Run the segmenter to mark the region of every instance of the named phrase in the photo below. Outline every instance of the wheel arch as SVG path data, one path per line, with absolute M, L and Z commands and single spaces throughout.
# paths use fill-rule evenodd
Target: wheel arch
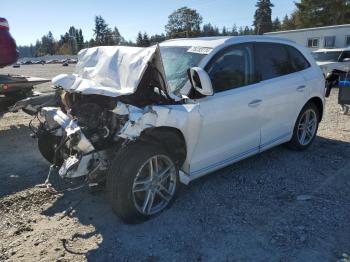
M 310 103 L 314 103 L 316 106 L 319 112 L 320 116 L 320 117 L 319 121 L 321 122 L 323 118 L 324 110 L 324 105 L 322 99 L 319 97 L 314 97 L 310 98 L 306 104 Z
M 158 127 L 154 127 L 143 130 L 139 138 L 139 139 L 143 141 L 157 144 L 163 146 L 166 150 L 174 159 L 179 168 L 181 167 L 185 161 L 187 156 L 187 147 L 185 138 L 183 134 L 179 129 L 173 127 L 163 126 Z

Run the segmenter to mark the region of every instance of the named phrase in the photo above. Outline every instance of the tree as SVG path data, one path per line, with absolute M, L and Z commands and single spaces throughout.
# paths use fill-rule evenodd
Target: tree
M 40 41 L 37 41 L 38 48 L 37 49 L 37 53 L 36 55 L 40 56 L 48 54 L 52 55 L 56 53 L 57 49 L 57 45 L 51 31 L 50 30 L 48 34 L 43 36 L 40 43 Z
M 143 36 L 143 46 L 145 47 L 149 47 L 151 43 L 150 44 L 150 40 L 148 34 L 145 32 Z
M 225 26 L 222 28 L 222 30 L 221 35 L 226 36 L 230 35 L 229 34 Z
M 272 23 L 272 30 L 275 31 L 280 31 L 282 27 L 282 25 L 278 17 L 276 17 L 276 18 Z
M 255 32 L 260 35 L 265 34 L 263 33 L 268 32 L 272 31 L 272 22 L 271 18 L 272 12 L 272 8 L 274 5 L 269 1 L 271 0 L 258 0 L 257 4 L 256 5 L 257 9 L 254 16 L 254 20 L 253 24 L 255 28 Z
M 254 33 L 254 29 L 252 29 L 247 26 L 246 25 L 243 31 L 243 35 L 253 35 Z
M 77 43 L 77 47 L 78 51 L 79 51 L 84 48 L 84 38 L 82 32 L 82 31 L 80 28 L 78 32 L 77 30 L 76 39 Z
M 166 39 L 165 35 L 163 34 L 157 35 L 159 34 L 154 34 L 156 35 L 152 35 L 150 38 L 151 45 L 159 43 L 165 41 Z
M 172 38 L 181 37 L 186 36 L 184 37 L 198 36 L 200 31 L 200 26 L 202 22 L 202 18 L 200 14 L 196 10 L 185 7 L 181 7 L 183 8 L 178 9 L 171 14 L 170 14 L 168 18 L 168 22 L 165 28 L 168 36 Z
M 141 32 L 139 32 L 136 40 L 136 45 L 140 47 L 143 46 L 143 36 Z
M 215 36 L 215 28 L 210 24 L 212 23 L 207 23 L 209 24 L 204 24 L 202 29 L 201 36 Z
M 114 45 L 119 45 L 124 42 L 125 42 L 125 40 L 121 35 L 117 27 L 114 27 L 113 31 L 112 32 L 112 36 L 114 43 Z
M 305 28 L 310 27 L 326 26 L 333 25 L 350 23 L 350 0 L 325 0 L 321 1 L 317 0 L 301 0 L 301 3 L 295 3 L 297 10 L 294 15 L 296 16 L 298 25 L 296 26 Z
M 295 16 L 296 15 L 292 15 L 289 19 L 288 15 L 286 15 L 283 20 L 282 24 L 281 25 L 281 29 L 284 30 L 291 30 L 296 29 Z
M 234 36 L 238 36 L 239 34 L 236 24 L 234 24 L 232 28 L 231 35 Z
M 109 30 L 108 25 L 102 17 L 103 16 L 96 16 L 95 19 L 95 27 L 94 29 L 95 43 L 97 46 L 106 45 L 108 44 L 108 36 Z

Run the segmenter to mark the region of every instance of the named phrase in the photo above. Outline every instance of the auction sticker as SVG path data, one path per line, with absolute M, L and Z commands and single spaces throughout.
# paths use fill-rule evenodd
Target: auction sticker
M 202 47 L 200 47 L 194 46 L 190 48 L 186 51 L 189 52 L 194 53 L 205 54 L 209 54 L 212 50 L 212 48 Z

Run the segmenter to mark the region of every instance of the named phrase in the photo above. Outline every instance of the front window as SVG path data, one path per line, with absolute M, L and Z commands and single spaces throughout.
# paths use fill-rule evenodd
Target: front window
M 254 76 L 254 70 L 253 49 L 252 45 L 248 44 L 244 44 L 242 45 L 232 46 L 217 54 L 210 63 L 207 70 L 215 91 L 219 92 L 245 86 L 251 84 L 255 81 Z
M 326 51 L 322 52 L 313 52 L 313 56 L 317 62 L 338 62 L 340 56 L 342 52 L 340 51 Z
M 163 63 L 168 84 L 172 92 L 178 93 L 180 89 L 184 86 L 188 79 L 187 72 L 189 68 L 197 66 L 200 62 L 206 55 L 211 49 L 205 48 L 181 47 L 160 47 Z

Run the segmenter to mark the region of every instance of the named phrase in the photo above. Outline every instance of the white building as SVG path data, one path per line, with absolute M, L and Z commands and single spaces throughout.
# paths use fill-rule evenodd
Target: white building
M 343 25 L 329 26 L 323 27 L 313 28 L 284 31 L 265 33 L 267 35 L 285 38 L 292 40 L 300 44 L 310 48 L 314 50 L 322 48 L 339 48 L 350 47 L 350 24 Z

